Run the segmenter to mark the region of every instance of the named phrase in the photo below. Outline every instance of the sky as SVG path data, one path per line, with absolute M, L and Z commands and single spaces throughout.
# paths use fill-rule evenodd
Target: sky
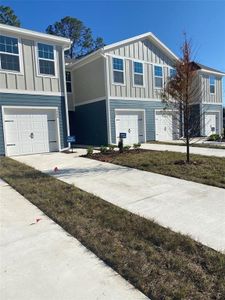
M 99 1 L 53 0 L 14 0 L 12 1 L 0 0 L 0 4 L 10 6 L 15 12 L 21 21 L 21 27 L 33 30 L 44 32 L 47 26 L 59 20 L 65 16 L 70 16 L 75 17 L 83 21 L 87 27 L 91 28 L 95 37 L 100 36 L 104 38 L 104 42 L 108 44 L 151 31 L 176 54 L 180 56 L 180 49 L 183 39 L 183 33 L 186 32 L 187 36 L 191 39 L 195 61 L 225 72 L 225 0 L 197 0 L 193 1 L 181 0 L 177 1 L 165 0 L 152 1 L 150 0 L 141 0 L 137 1 L 127 0 L 117 0 L 111 1 L 103 0 Z M 223 84 L 224 106 L 225 104 L 225 80 L 223 80 Z

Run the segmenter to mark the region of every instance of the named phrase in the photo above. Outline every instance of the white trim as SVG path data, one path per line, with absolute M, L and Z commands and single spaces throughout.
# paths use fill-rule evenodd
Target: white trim
M 215 75 L 224 76 L 225 76 L 225 73 L 213 71 L 208 70 L 204 69 L 199 69 L 200 72 L 202 72 Z
M 0 89 L 0 93 L 4 93 L 17 94 L 23 94 L 34 95 L 38 95 L 55 96 L 64 96 L 64 93 L 60 92 L 55 92 L 39 91 L 24 90 L 10 89 Z
M 126 75 L 125 68 L 126 70 L 125 59 L 122 57 L 118 57 L 113 55 L 110 60 L 111 64 L 111 73 L 112 83 L 113 85 L 126 86 Z M 113 58 L 119 59 L 123 61 L 123 70 L 118 70 L 113 68 Z M 114 71 L 123 73 L 123 77 L 124 81 L 123 83 L 114 82 Z
M 162 102 L 162 99 L 161 99 L 155 98 L 157 99 L 151 98 L 142 98 L 138 97 L 140 98 L 136 97 L 138 98 L 130 97 L 125 97 L 113 96 L 109 98 L 111 99 L 109 100 L 127 100 L 136 101 L 134 100 L 139 101 L 153 101 Z
M 145 60 L 139 59 L 137 59 L 133 57 L 124 56 L 111 54 L 110 53 L 106 53 L 105 56 L 114 57 L 115 57 L 127 60 L 135 61 L 140 62 L 144 64 L 151 65 L 155 65 L 163 67 L 174 68 L 171 65 L 165 64 L 156 63 Z
M 13 34 L 15 34 L 15 33 L 20 35 L 38 38 L 40 38 L 46 41 L 51 41 L 56 43 L 63 44 L 63 46 L 67 47 L 71 45 L 71 41 L 69 39 L 53 35 L 42 33 L 30 30 L 17 27 L 3 24 L 0 24 L 0 30 L 3 31 L 9 32 Z
M 153 83 L 154 89 L 159 90 L 163 90 L 164 85 L 165 81 L 164 76 L 164 67 L 160 65 L 156 64 L 153 64 Z M 162 78 L 162 87 L 156 87 L 155 84 L 155 77 L 160 78 Z M 155 67 L 159 67 L 162 68 L 162 76 L 156 76 L 155 73 Z
M 75 107 L 78 106 L 80 106 L 92 103 L 97 102 L 104 100 L 106 100 L 106 96 L 101 97 L 97 98 L 84 101 L 81 103 L 75 103 Z
M 179 58 L 164 44 L 152 33 L 150 32 L 148 32 L 146 33 L 132 37 L 109 45 L 104 47 L 103 48 L 104 51 L 108 51 L 118 47 L 125 44 L 129 44 L 130 43 L 138 40 L 142 40 L 146 38 L 150 38 L 149 39 L 154 41 L 158 46 L 169 54 L 173 59 L 178 60 Z
M 3 105 L 2 108 L 2 113 L 3 131 L 4 144 L 5 152 L 5 156 L 8 156 L 6 142 L 6 137 L 5 120 L 5 109 L 28 109 L 33 110 L 31 109 L 48 110 L 55 110 L 55 113 L 57 126 L 58 150 L 61 151 L 61 144 L 60 133 L 59 120 L 59 116 L 58 107 L 54 107 L 32 106 L 17 106 Z
M 145 67 L 144 63 L 134 59 L 133 61 L 132 59 L 132 79 L 133 87 L 141 88 L 145 88 Z M 134 76 L 136 75 L 142 75 L 143 77 L 143 85 L 139 85 L 135 84 L 134 80 Z M 134 69 L 134 63 L 138 63 L 142 64 L 142 68 L 143 72 L 141 73 L 136 73 Z
M 39 41 L 35 41 L 34 44 L 35 59 L 36 71 L 36 75 L 37 77 L 52 78 L 56 78 L 58 79 L 59 77 L 57 63 L 59 60 L 59 58 L 57 54 L 56 48 L 54 44 L 50 43 L 42 42 L 41 40 Z M 38 49 L 38 44 L 40 44 L 40 43 L 44 44 L 48 46 L 52 46 L 53 47 L 54 59 L 54 60 L 51 59 L 39 58 Z M 40 69 L 39 60 L 44 60 L 54 62 L 54 65 L 55 75 L 48 74 L 44 74 L 40 73 Z M 63 56 L 64 54 L 64 48 L 63 50 Z M 64 57 L 63 60 L 64 62 Z
M 212 105 L 219 105 L 223 106 L 223 103 L 221 102 L 217 103 L 219 102 L 201 102 L 199 103 L 194 103 L 196 104 L 200 104 L 207 105 L 207 104 Z M 193 104 L 193 105 L 194 105 L 194 104 Z
M 108 140 L 108 144 L 111 144 L 112 142 L 111 125 L 111 121 L 110 104 L 109 96 L 110 94 L 110 86 L 109 69 L 109 61 L 107 57 L 105 55 L 104 58 L 104 69 L 105 77 L 104 75 L 105 80 L 105 84 L 106 100 L 106 108 L 107 126 Z
M 147 139 L 146 136 L 146 113 L 145 109 L 115 109 L 115 136 L 116 134 L 116 112 L 121 112 L 119 111 L 123 112 L 123 111 L 127 112 L 131 111 L 132 112 L 141 112 L 143 113 L 143 117 L 144 133 L 144 143 L 145 143 Z M 115 138 L 117 139 L 116 135 Z
M 0 73 L 7 73 L 18 75 L 24 75 L 24 71 L 23 56 L 22 47 L 21 38 L 19 37 L 14 36 L 1 33 L 2 36 L 5 36 L 11 38 L 17 39 L 18 43 L 18 54 L 11 53 L 2 51 L 0 51 L 0 54 L 4 54 L 18 56 L 19 58 L 19 63 L 20 71 L 9 70 L 1 69 L 1 64 L 0 67 Z
M 66 47 L 68 48 L 62 49 L 62 70 L 63 74 L 64 88 L 64 97 L 65 107 L 66 121 L 67 131 L 67 135 L 70 136 L 70 133 L 69 118 L 68 101 L 66 89 L 66 81 L 65 66 L 64 51 L 71 49 L 69 48 L 71 47 Z M 69 149 L 71 145 L 70 144 L 69 142 Z M 68 149 L 67 147 L 66 149 Z
M 205 122 L 205 118 L 206 114 L 216 114 L 214 113 L 218 114 L 219 118 L 218 119 L 218 126 L 219 124 L 218 128 L 219 136 L 222 132 L 221 123 L 221 112 L 218 110 L 205 110 L 205 112 L 203 107 L 204 121 L 204 136 L 206 136 L 205 131 L 206 131 L 205 128 L 206 130 L 205 125 L 206 125 Z

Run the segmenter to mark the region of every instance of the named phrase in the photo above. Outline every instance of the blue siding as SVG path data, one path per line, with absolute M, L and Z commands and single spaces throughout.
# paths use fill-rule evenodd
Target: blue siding
M 143 109 L 145 110 L 146 120 L 146 137 L 147 141 L 150 140 L 155 140 L 155 109 L 162 109 L 166 106 L 160 101 L 152 101 L 130 100 L 110 100 L 110 109 L 111 123 L 111 127 L 112 143 L 116 143 L 116 139 L 115 120 L 115 109 Z
M 92 103 L 78 106 L 75 108 L 75 112 L 69 112 L 70 122 L 70 130 L 71 134 L 76 136 L 76 140 L 77 144 L 90 145 L 108 145 L 107 136 L 107 128 L 106 105 L 106 100 L 96 102 Z
M 67 147 L 66 137 L 67 137 L 66 119 L 65 106 L 65 98 L 60 96 L 49 96 L 20 94 L 16 94 L 0 93 L 0 156 L 5 154 L 4 145 L 3 127 L 2 120 L 2 108 L 1 106 L 7 105 L 8 106 L 39 106 L 43 107 L 47 106 L 52 107 L 58 107 L 59 115 L 60 138 L 61 140 L 61 148 Z

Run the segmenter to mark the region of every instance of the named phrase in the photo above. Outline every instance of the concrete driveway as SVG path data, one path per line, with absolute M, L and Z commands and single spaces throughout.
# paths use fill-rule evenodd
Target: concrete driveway
M 73 184 L 84 190 L 97 195 L 106 200 L 130 211 L 150 219 L 154 219 L 164 226 L 168 226 L 175 231 L 190 235 L 196 240 L 217 250 L 225 250 L 225 190 L 218 188 L 174 178 L 166 176 L 101 162 L 85 158 L 78 157 L 79 149 L 77 154 L 50 153 L 38 155 L 14 157 L 19 161 L 27 164 L 35 168 L 48 173 L 63 181 Z M 56 174 L 52 170 L 56 166 L 60 169 Z
M 172 151 L 177 152 L 186 153 L 186 147 L 184 146 L 174 145 L 158 144 L 144 143 L 146 144 L 142 144 L 141 148 L 149 150 L 166 151 Z M 225 148 L 223 149 L 204 148 L 202 147 L 190 147 L 190 153 L 193 154 L 197 154 L 209 156 L 225 157 Z
M 0 238 L 0 299 L 9 300 L 76 300 L 101 300 L 148 299 L 120 276 L 79 243 L 76 239 L 72 237 L 59 226 L 23 197 L 2 181 L 0 181 L 0 219 L 1 223 Z M 37 223 L 36 218 L 40 219 Z

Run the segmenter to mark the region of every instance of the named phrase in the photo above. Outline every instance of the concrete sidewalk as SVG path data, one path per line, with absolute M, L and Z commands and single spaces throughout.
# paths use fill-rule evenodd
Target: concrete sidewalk
M 144 149 L 150 150 L 165 151 L 172 151 L 177 152 L 186 153 L 186 147 L 184 146 L 174 145 L 158 144 L 144 143 L 146 144 L 142 144 L 141 148 Z M 190 147 L 190 153 L 193 154 L 205 155 L 208 156 L 225 157 L 225 149 L 204 148 L 202 148 L 204 147 Z
M 196 183 L 162 175 L 138 170 L 98 161 L 79 157 L 79 149 L 76 154 L 51 153 L 28 156 L 14 157 L 19 161 L 27 164 L 35 168 L 48 173 L 63 181 L 73 184 L 84 190 L 97 195 L 105 200 L 117 205 L 130 211 L 150 219 L 154 219 L 162 225 L 176 231 L 191 235 L 194 239 L 217 250 L 225 250 L 225 190 L 223 189 Z M 52 171 L 55 166 L 59 167 L 59 172 L 55 173 Z
M 78 300 L 109 299 L 113 300 L 117 299 L 124 300 L 148 299 L 120 276 L 100 260 L 54 222 L 41 212 L 38 208 L 33 205 L 4 182 L 0 180 L 0 217 L 1 221 L 0 244 L 0 299 L 9 300 L 69 300 L 80 299 Z M 40 222 L 36 222 L 36 218 L 40 218 Z

